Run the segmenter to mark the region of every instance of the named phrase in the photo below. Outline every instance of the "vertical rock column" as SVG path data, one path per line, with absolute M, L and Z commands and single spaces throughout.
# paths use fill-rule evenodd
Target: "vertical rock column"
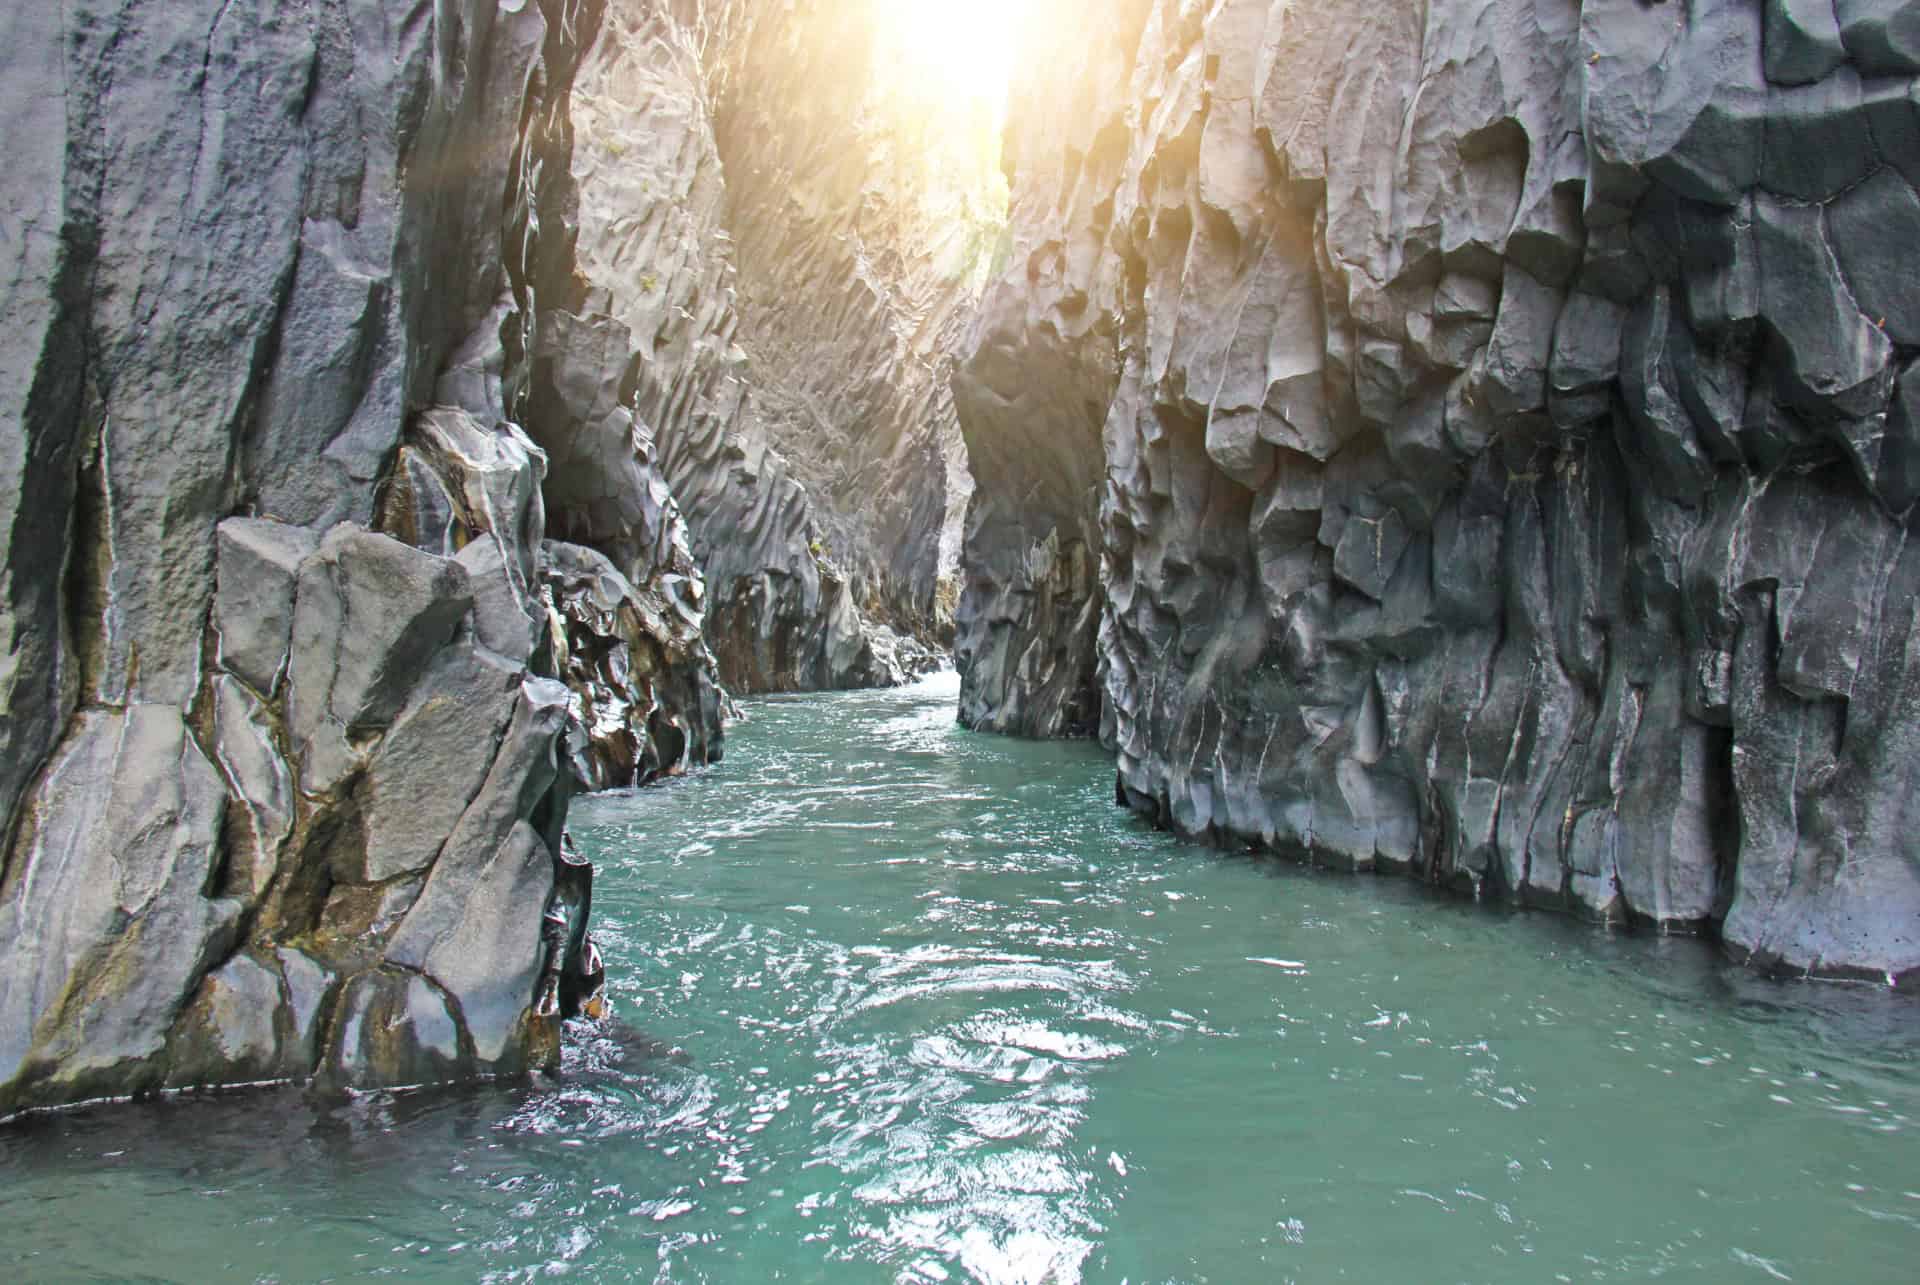
M 579 195 L 579 269 L 609 313 L 630 330 L 640 351 L 633 373 L 638 427 L 688 519 L 692 551 L 709 584 L 706 629 L 727 685 L 740 692 L 890 685 L 928 668 L 949 624 L 940 605 L 941 538 L 960 450 L 940 355 L 968 301 L 958 277 L 936 272 L 931 248 L 945 231 L 901 216 L 912 202 L 893 193 L 886 117 L 871 111 L 865 4 L 833 1 L 796 6 L 706 5 L 693 15 L 667 5 L 616 2 L 583 71 L 574 106 L 579 125 L 572 170 Z
M 1012 185 L 1011 250 L 1006 274 L 990 284 L 964 343 L 953 390 L 976 484 L 967 519 L 955 656 L 962 680 L 959 719 L 972 728 L 1029 736 L 1090 736 L 1100 725 L 1096 642 L 1101 608 L 1099 512 L 1105 470 L 1100 431 L 1122 373 L 1114 319 L 1130 265 L 1108 250 L 1114 191 L 1131 144 L 1127 88 L 1148 4 L 1139 1 L 1103 8 L 1100 20 L 1083 22 L 1067 8 L 1043 9 L 1029 18 L 1028 44 L 1013 92 L 1003 160 Z
M 1122 118 L 1126 158 L 1072 226 L 1103 228 L 1090 278 L 1121 285 L 1088 298 L 1116 339 L 1118 378 L 1104 417 L 1100 663 L 1123 798 L 1181 833 L 1264 844 L 1342 868 L 1393 870 L 1486 896 L 1721 936 L 1735 953 L 1786 972 L 1899 980 L 1920 967 L 1920 870 L 1911 845 L 1911 598 L 1907 310 L 1894 246 L 1920 207 L 1908 6 L 1538 0 L 1361 6 L 1231 1 L 1211 7 L 1151 4 L 1121 111 L 1080 119 L 1085 148 Z M 974 448 L 986 500 L 1038 529 L 1057 525 L 1057 501 L 989 471 Z M 1051 186 L 1071 165 L 1020 182 L 1016 239 L 1055 224 Z M 980 545 L 969 576 L 989 586 L 1018 584 L 1018 562 Z M 1018 700 L 1040 700 L 1042 670 L 993 664 Z M 1033 436 L 1078 439 L 1085 417 L 1056 411 Z M 1055 288 L 1032 270 L 1002 286 L 1044 304 Z M 1072 387 L 1080 366 L 1060 361 L 1051 378 Z M 1008 622 L 1036 598 L 1009 595 Z
M 637 413 L 639 352 L 605 291 L 588 288 L 579 268 L 580 194 L 574 175 L 574 150 L 585 142 L 574 120 L 574 105 L 592 95 L 578 86 L 583 61 L 601 36 L 597 21 L 550 24 L 547 65 L 567 68 L 567 80 L 547 85 L 541 105 L 529 117 L 519 153 L 520 182 L 509 207 L 507 256 L 515 309 L 504 332 L 518 354 L 504 392 L 510 412 L 547 452 L 549 465 L 543 489 L 553 536 L 545 551 L 543 592 L 550 604 L 555 663 L 571 687 L 589 738 L 579 761 L 582 779 L 594 788 L 628 787 L 720 760 L 725 698 L 706 636 L 708 605 L 705 581 L 691 554 L 689 530 Z
M 502 199 L 526 186 L 522 126 L 564 118 L 569 52 L 594 15 L 568 0 L 450 0 L 397 13 L 363 0 L 298 5 L 83 2 L 12 8 L 0 22 L 0 77 L 11 119 L 33 127 L 8 187 L 3 293 L 12 323 L 0 345 L 0 414 L 10 418 L 0 480 L 0 760 L 0 1113 L 101 1095 L 310 1075 L 343 1084 L 395 1085 L 513 1072 L 554 1058 L 564 1004 L 584 998 L 597 965 L 584 933 L 585 886 L 559 841 L 585 736 L 569 736 L 584 705 L 558 677 L 555 618 L 542 570 L 544 454 L 510 418 L 507 402 L 539 325 L 517 323 L 502 254 Z

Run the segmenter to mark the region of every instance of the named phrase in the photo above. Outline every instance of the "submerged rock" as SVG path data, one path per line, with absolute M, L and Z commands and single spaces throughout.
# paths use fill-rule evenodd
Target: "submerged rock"
M 1009 137 L 1016 255 L 986 301 L 955 387 L 978 483 L 960 622 L 964 718 L 978 726 L 1055 734 L 1098 725 L 1117 756 L 1122 800 L 1185 834 L 1259 843 L 1343 868 L 1395 870 L 1492 897 L 1722 935 L 1733 951 L 1787 972 L 1894 979 L 1920 969 L 1920 864 L 1913 858 L 1911 668 L 1917 638 L 1902 297 L 1891 244 L 1920 203 L 1910 183 L 1920 164 L 1900 6 L 1603 3 L 1291 4 L 1076 4 L 1049 6 Z

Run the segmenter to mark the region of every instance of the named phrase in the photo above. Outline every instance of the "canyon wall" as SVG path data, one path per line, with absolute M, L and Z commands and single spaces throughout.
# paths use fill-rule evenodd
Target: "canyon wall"
M 877 106 L 867 0 L 813 0 L 797 5 L 630 3 L 613 4 L 575 93 L 581 272 L 640 341 L 637 406 L 659 465 L 689 517 L 695 556 L 708 575 L 708 633 L 729 689 L 740 692 L 892 685 L 930 668 L 951 628 L 951 583 L 959 550 L 940 541 L 951 510 L 957 523 L 968 481 L 944 366 L 972 297 L 900 156 L 897 117 Z
M 1490 897 L 1720 935 L 1734 954 L 1783 972 L 1898 980 L 1920 976 L 1920 860 L 1913 801 L 1920 705 L 1920 553 L 1906 547 L 1920 476 L 1920 331 L 1905 248 L 1920 228 L 1920 6 L 1903 0 L 1456 0 L 1062 3 L 1044 10 L 1009 132 L 1016 252 L 971 334 L 955 391 L 977 478 L 959 630 L 968 722 L 1036 734 L 1098 726 L 1117 756 L 1121 799 L 1182 833 L 1278 849 L 1338 868 L 1396 871 Z
M 508 1074 L 555 1061 L 562 1019 L 596 1007 L 601 965 L 587 931 L 592 873 L 563 840 L 572 792 L 643 784 L 720 758 L 725 674 L 744 691 L 895 684 L 933 665 L 950 623 L 964 461 L 944 368 L 972 300 L 926 170 L 901 174 L 901 135 L 878 98 L 862 0 L 773 5 L 736 0 L 308 0 L 286 4 L 83 2 L 0 16 L 0 97 L 21 147 L 0 197 L 0 414 L 16 425 L 0 442 L 0 1112 L 172 1088 L 309 1077 L 336 1086 L 399 1085 Z
M 1134 0 L 1083 13 L 1069 5 L 1041 6 L 1027 18 L 1024 58 L 1013 88 L 1002 160 L 1012 189 L 1007 273 L 985 291 L 952 383 L 976 486 L 967 517 L 954 659 L 962 677 L 959 718 L 971 728 L 1035 737 L 1094 734 L 1101 706 L 1095 671 L 1101 608 L 1100 497 L 1105 473 L 1100 432 L 1117 385 L 1117 332 L 1124 265 L 1108 246 L 1114 201 L 1132 145 L 1127 96 L 1148 5 Z
M 591 872 L 561 842 L 568 797 L 577 784 L 625 783 L 708 760 L 718 747 L 720 699 L 700 633 L 702 591 L 677 513 L 633 429 L 625 333 L 575 289 L 567 208 L 568 85 L 598 13 L 578 0 L 319 0 L 298 4 L 79 0 L 0 13 L 0 82 L 13 162 L 0 192 L 0 418 L 0 990 L 0 1111 L 180 1086 L 314 1076 L 339 1085 L 407 1084 L 517 1071 L 555 1058 L 561 1017 L 592 1003 L 600 966 L 586 931 Z

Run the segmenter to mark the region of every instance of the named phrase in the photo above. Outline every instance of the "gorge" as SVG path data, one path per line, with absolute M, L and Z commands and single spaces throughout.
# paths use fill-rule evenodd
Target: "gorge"
M 1920 985 L 1920 858 L 1913 821 L 1920 557 L 1904 546 L 1920 484 L 1910 243 L 1920 224 L 1920 5 L 1903 0 L 1049 0 L 1023 11 L 1002 148 L 979 152 L 980 119 L 942 136 L 889 67 L 866 0 L 73 0 L 0 12 L 0 85 L 15 147 L 0 189 L 0 412 L 11 424 L 0 473 L 0 1113 L 183 1088 L 293 1080 L 358 1090 L 518 1075 L 560 1065 L 562 1022 L 598 1003 L 590 871 L 563 839 L 575 794 L 640 786 L 721 762 L 732 698 L 900 686 L 954 655 L 964 725 L 1029 738 L 1095 737 L 1117 766 L 1117 801 L 1178 834 L 1664 933 L 1707 935 L 1763 973 Z

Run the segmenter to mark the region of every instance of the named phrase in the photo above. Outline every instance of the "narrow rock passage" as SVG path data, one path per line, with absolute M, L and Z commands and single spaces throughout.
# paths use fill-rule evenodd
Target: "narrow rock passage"
M 332 1110 L 251 1095 L 82 1112 L 0 1135 L 0 1279 L 33 1279 L 41 1262 L 82 1274 L 138 1260 L 153 1279 L 318 1279 L 382 1274 L 427 1281 L 579 1279 L 916 1281 L 1329 1280 L 1462 1279 L 1896 1280 L 1920 1248 L 1920 1196 L 1912 1163 L 1920 1081 L 1904 999 L 1870 987 L 1771 986 L 1694 941 L 1610 936 L 1555 916 L 1491 913 L 1386 879 L 1351 879 L 1187 847 L 1112 806 L 1112 764 L 1092 745 L 1015 742 L 955 728 L 951 675 L 907 690 L 751 701 L 721 770 L 576 803 L 573 831 L 600 868 L 593 906 L 618 1016 L 581 1034 L 559 1079 L 447 1096 L 371 1095 Z

